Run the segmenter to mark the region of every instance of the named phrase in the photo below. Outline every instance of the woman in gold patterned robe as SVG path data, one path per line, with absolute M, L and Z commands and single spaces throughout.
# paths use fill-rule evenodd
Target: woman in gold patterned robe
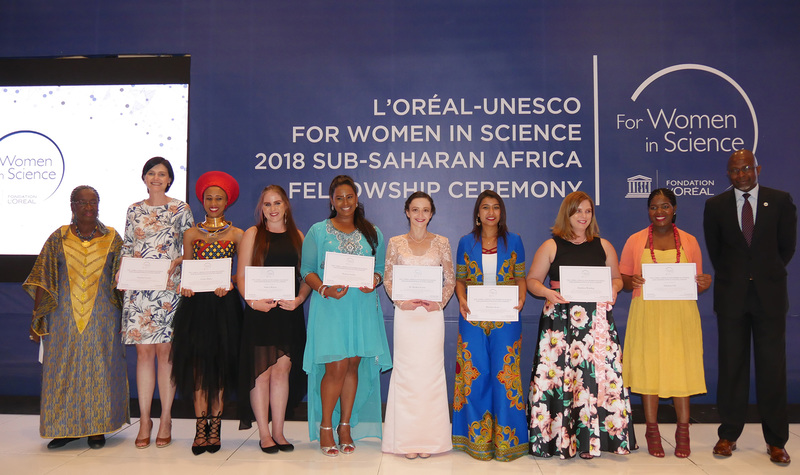
M 129 423 L 129 396 L 124 347 L 119 336 L 121 320 L 121 293 L 115 289 L 114 277 L 118 269 L 122 240 L 114 229 L 105 226 L 97 219 L 99 196 L 93 188 L 79 185 L 71 194 L 72 224 L 59 227 L 47 240 L 23 286 L 34 301 L 31 339 L 37 343 L 41 338 L 43 346 L 42 390 L 40 416 L 40 436 L 53 439 L 47 448 L 59 448 L 78 438 L 87 437 L 90 448 L 102 448 L 105 442 L 104 434 L 116 431 L 125 423 Z

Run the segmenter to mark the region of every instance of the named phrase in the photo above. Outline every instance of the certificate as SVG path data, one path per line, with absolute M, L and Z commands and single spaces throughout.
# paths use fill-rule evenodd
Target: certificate
M 128 257 L 123 257 L 121 263 L 119 280 L 117 288 L 124 290 L 166 290 L 168 277 L 168 271 L 172 261 L 169 259 L 148 259 Z
M 375 260 L 374 256 L 365 256 L 331 252 L 326 252 L 324 268 L 323 284 L 328 285 L 338 285 L 354 287 L 373 287 L 374 283 L 374 278 Z
M 392 300 L 413 300 L 418 299 L 439 302 L 442 300 L 442 293 L 443 271 L 441 266 L 424 266 L 394 265 L 393 270 L 392 293 Z
M 232 258 L 220 258 L 218 259 L 188 260 L 184 260 L 182 264 L 181 287 L 196 292 L 207 292 L 214 291 L 218 288 L 222 288 L 229 289 L 231 285 L 231 274 Z
M 612 286 L 611 271 L 610 267 L 602 266 L 559 266 L 559 273 L 560 293 L 565 300 L 572 302 L 608 302 L 612 300 Z
M 275 299 L 276 300 L 293 300 L 295 297 L 295 268 L 286 266 L 245 266 L 245 300 Z
M 695 278 L 697 272 L 695 263 L 675 263 L 665 264 L 642 264 L 642 276 L 645 280 L 642 290 L 643 300 L 698 300 L 697 285 Z
M 468 306 L 471 312 L 467 317 L 467 321 L 493 321 L 516 322 L 519 318 L 519 312 L 515 308 L 519 303 L 519 290 L 517 285 L 469 285 L 467 289 Z

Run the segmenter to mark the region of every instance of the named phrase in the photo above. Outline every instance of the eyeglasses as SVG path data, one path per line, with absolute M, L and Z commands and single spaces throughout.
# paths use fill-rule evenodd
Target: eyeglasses
M 85 207 L 89 205 L 94 206 L 92 207 L 97 207 L 99 203 L 99 200 L 92 200 L 88 201 L 84 200 L 76 200 L 71 202 L 81 207 Z
M 748 165 L 740 168 L 732 168 L 728 169 L 728 173 L 731 175 L 736 175 L 740 173 L 748 173 L 754 170 L 755 170 L 756 167 Z

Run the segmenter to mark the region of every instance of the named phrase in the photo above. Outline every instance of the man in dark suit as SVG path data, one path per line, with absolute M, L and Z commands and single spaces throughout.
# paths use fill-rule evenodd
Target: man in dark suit
M 790 458 L 784 447 L 788 439 L 787 392 L 785 333 L 788 304 L 786 267 L 795 252 L 797 225 L 796 207 L 788 193 L 758 185 L 758 178 L 761 169 L 752 151 L 741 149 L 732 154 L 728 161 L 727 172 L 733 188 L 707 200 L 704 212 L 704 232 L 710 259 L 715 270 L 714 309 L 717 315 L 719 343 L 719 365 L 717 401 L 721 424 L 718 430 L 719 439 L 712 453 L 729 457 L 736 448 L 736 441 L 743 431 L 749 396 L 751 336 L 754 352 L 757 403 L 770 461 L 788 465 Z

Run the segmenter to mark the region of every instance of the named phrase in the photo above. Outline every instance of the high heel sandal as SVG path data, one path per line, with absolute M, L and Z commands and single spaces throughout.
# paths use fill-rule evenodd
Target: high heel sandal
M 335 445 L 331 446 L 324 446 L 320 445 L 321 452 L 325 455 L 330 457 L 334 457 L 338 455 L 339 451 Z M 331 431 L 331 435 L 334 428 L 330 427 L 326 427 L 320 426 L 320 431 L 324 430 Z M 320 444 L 321 442 L 321 434 L 320 436 Z
M 210 417 L 210 422 L 208 427 L 208 431 L 207 442 L 208 440 L 207 451 L 210 453 L 215 453 L 220 450 L 221 446 L 221 411 L 218 415 Z M 216 443 L 212 443 L 210 442 L 216 438 Z
M 689 429 L 690 423 L 677 423 L 677 426 L 675 436 L 676 445 L 675 450 L 675 456 L 681 458 L 687 458 L 691 454 Z
M 207 451 L 208 445 L 207 446 L 208 438 L 208 427 L 205 412 L 203 412 L 201 416 L 196 418 L 196 433 L 193 444 L 191 448 L 193 455 L 199 455 Z
M 151 433 L 153 426 L 153 422 L 151 418 L 150 422 L 150 426 L 147 437 L 141 438 L 135 438 L 135 445 L 137 449 L 144 449 L 150 446 L 151 442 Z M 142 423 L 140 418 L 140 428 Z
M 355 449 L 354 443 L 341 443 L 341 436 L 339 433 L 340 428 L 343 426 L 351 427 L 349 422 L 340 422 L 337 428 L 337 433 L 339 437 L 340 442 L 339 447 L 340 452 L 346 455 L 352 454 Z
M 645 437 L 648 447 L 649 454 L 654 457 L 663 458 L 665 455 L 659 430 L 658 423 L 646 423 L 646 428 Z
M 155 445 L 156 443 L 156 448 L 164 448 L 170 445 L 171 445 L 172 440 L 171 436 L 171 432 L 172 424 L 170 420 L 169 426 L 170 428 L 170 432 L 168 436 L 163 438 L 158 436 L 157 435 Z M 161 427 L 161 423 L 159 429 L 160 432 Z

